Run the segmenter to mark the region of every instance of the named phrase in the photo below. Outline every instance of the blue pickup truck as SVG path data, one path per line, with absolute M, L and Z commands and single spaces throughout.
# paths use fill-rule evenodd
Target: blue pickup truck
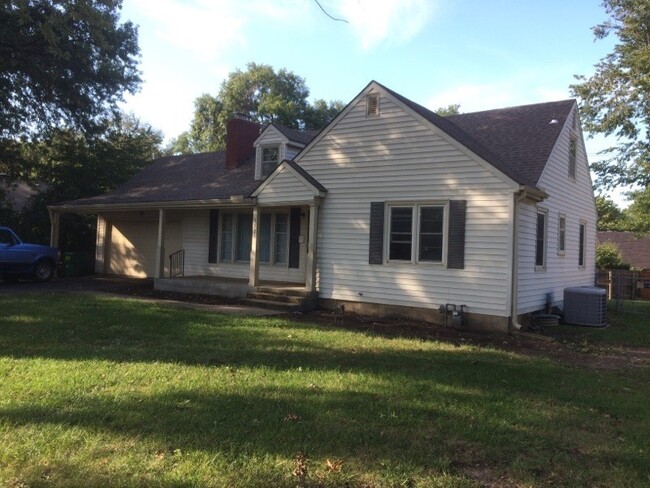
M 60 254 L 58 249 L 48 246 L 24 243 L 9 227 L 0 226 L 0 275 L 5 282 L 13 282 L 22 277 L 28 277 L 40 282 L 45 282 L 51 280 L 55 273 L 57 265 L 60 261 Z

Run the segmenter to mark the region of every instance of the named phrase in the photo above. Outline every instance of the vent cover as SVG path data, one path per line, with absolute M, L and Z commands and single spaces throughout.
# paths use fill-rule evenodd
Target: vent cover
M 379 116 L 379 94 L 368 94 L 366 98 L 366 116 Z
M 606 290 L 595 287 L 573 287 L 564 289 L 564 322 L 568 324 L 598 327 L 604 327 L 606 324 Z

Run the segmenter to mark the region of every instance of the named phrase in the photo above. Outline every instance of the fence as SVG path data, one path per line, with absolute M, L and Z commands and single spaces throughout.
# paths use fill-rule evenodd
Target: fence
M 596 285 L 606 289 L 608 299 L 615 300 L 616 307 L 616 311 L 620 312 L 625 308 L 626 312 L 650 314 L 650 270 L 639 271 L 623 270 L 597 270 L 596 275 Z

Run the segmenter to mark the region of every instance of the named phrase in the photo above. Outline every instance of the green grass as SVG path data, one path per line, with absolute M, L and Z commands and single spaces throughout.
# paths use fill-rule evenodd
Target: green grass
M 578 327 L 565 325 L 553 330 L 549 330 L 550 334 L 557 338 L 575 345 L 587 348 L 594 346 L 599 347 L 606 346 L 630 346 L 650 348 L 650 301 L 622 301 L 618 310 L 616 301 L 608 301 L 608 328 Z
M 191 487 L 271 487 L 324 486 L 328 487 L 477 486 L 484 484 L 519 486 L 647 486 L 650 482 L 650 370 L 596 372 L 497 350 L 407 339 L 394 339 L 273 318 L 245 318 L 160 306 L 115 298 L 69 295 L 0 297 L 0 486 L 19 487 Z M 307 474 L 300 479 L 294 474 L 297 452 L 306 455 Z

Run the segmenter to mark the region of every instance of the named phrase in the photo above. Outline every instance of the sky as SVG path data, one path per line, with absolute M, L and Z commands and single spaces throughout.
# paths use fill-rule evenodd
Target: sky
M 332 21 L 313 0 L 123 0 L 122 19 L 138 24 L 143 84 L 138 94 L 127 96 L 123 107 L 161 131 L 168 140 L 189 129 L 196 98 L 204 93 L 217 94 L 221 84 L 233 70 L 245 70 L 248 62 L 269 64 L 276 69 L 285 68 L 304 78 L 312 99 L 350 101 L 373 79 L 408 98 L 433 110 L 452 104 L 460 104 L 460 112 L 466 112 L 570 98 L 569 85 L 575 82 L 574 74 L 592 75 L 595 64 L 611 50 L 615 39 L 595 40 L 591 28 L 608 17 L 598 0 L 319 0 L 326 13 L 348 22 Z M 599 138 L 585 140 L 590 161 L 598 160 L 598 152 L 614 142 Z M 619 193 L 614 200 L 624 203 Z

